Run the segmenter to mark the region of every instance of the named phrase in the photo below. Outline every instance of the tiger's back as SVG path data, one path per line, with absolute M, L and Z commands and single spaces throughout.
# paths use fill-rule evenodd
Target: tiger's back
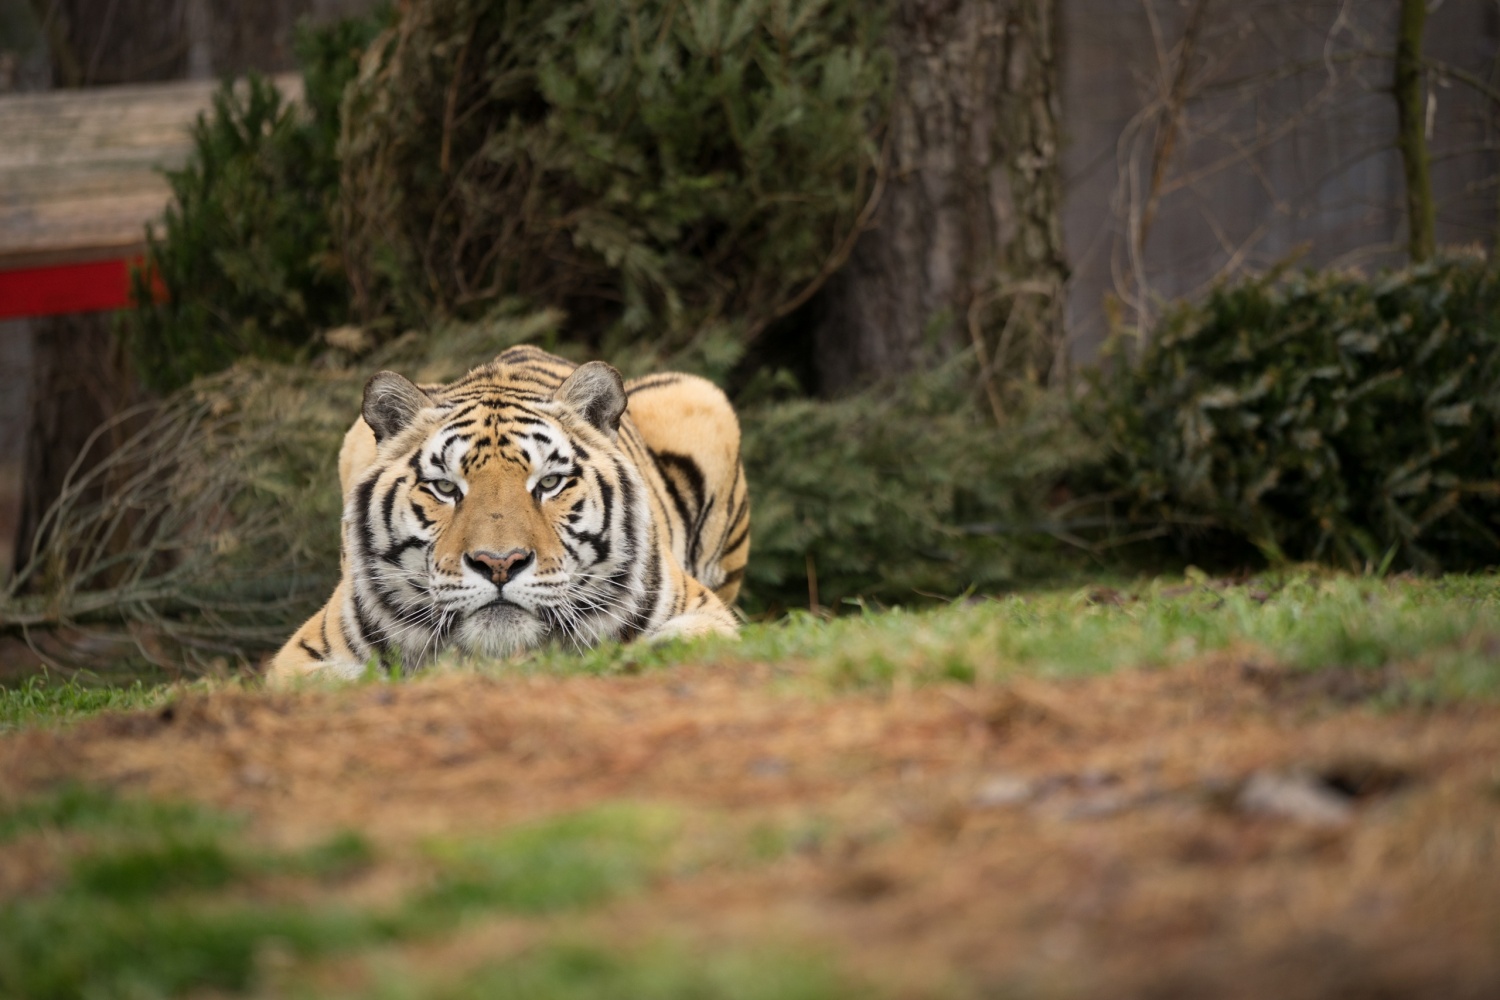
M 670 373 L 648 376 L 625 384 L 631 430 L 621 429 L 624 448 L 646 475 L 655 516 L 665 525 L 673 553 L 686 571 L 718 595 L 727 607 L 736 600 L 749 551 L 749 498 L 740 455 L 740 432 L 735 414 L 721 391 L 709 381 L 687 374 Z

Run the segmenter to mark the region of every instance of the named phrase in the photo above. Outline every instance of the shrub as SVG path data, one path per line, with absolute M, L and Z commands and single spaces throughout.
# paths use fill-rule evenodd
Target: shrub
M 340 128 L 338 111 L 343 88 L 356 69 L 358 52 L 374 33 L 375 22 L 349 20 L 299 33 L 297 49 L 304 73 L 304 107 L 286 100 L 271 81 L 254 76 L 240 82 L 226 82 L 213 97 L 213 109 L 193 126 L 193 152 L 184 168 L 166 172 L 173 196 L 159 231 L 148 227 L 148 268 L 134 276 L 135 308 L 121 315 L 143 378 L 162 392 L 187 384 L 194 376 L 220 370 L 244 355 L 285 359 L 323 329 L 346 321 L 350 295 L 333 239 L 332 210 L 337 198 L 338 170 L 335 147 Z M 151 274 L 165 287 L 166 301 L 154 302 Z
M 1500 269 L 1480 258 L 1454 257 L 1373 279 L 1334 273 L 1265 278 L 1218 290 L 1202 305 L 1183 305 L 1168 315 L 1138 359 L 1101 378 L 1086 423 L 1108 446 L 1104 483 L 1122 496 L 1134 519 L 1168 526 L 1189 551 L 1209 558 L 1252 545 L 1271 559 L 1317 560 L 1350 567 L 1386 566 L 1452 569 L 1500 562 Z
M 1037 394 L 1000 429 L 973 404 L 973 369 L 959 361 L 938 372 L 881 386 L 835 402 L 794 399 L 741 406 L 745 460 L 752 501 L 752 555 L 747 569 L 745 603 L 753 611 L 806 605 L 812 578 L 821 604 L 837 608 L 847 598 L 906 603 L 926 597 L 956 596 L 967 589 L 990 590 L 1061 565 L 1049 508 L 1055 488 L 1073 468 L 1094 459 L 1094 446 L 1080 434 L 1060 396 Z
M 889 74 L 877 44 L 879 5 L 850 0 L 787 2 L 528 0 L 417 0 L 403 5 L 400 22 L 375 42 L 346 103 L 342 213 L 346 261 L 362 319 L 420 324 L 435 312 L 472 318 L 506 295 L 567 310 L 570 330 L 610 357 L 629 344 L 669 353 L 693 341 L 701 363 L 721 372 L 735 360 L 741 335 L 760 329 L 835 266 L 869 197 L 877 155 L 871 135 Z

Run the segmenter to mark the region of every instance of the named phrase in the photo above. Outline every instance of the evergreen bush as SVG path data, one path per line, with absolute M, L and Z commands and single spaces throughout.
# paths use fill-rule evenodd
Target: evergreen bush
M 567 310 L 570 330 L 610 357 L 629 345 L 667 355 L 693 343 L 696 368 L 722 372 L 737 358 L 742 338 L 759 330 L 830 273 L 851 241 L 872 190 L 878 155 L 873 137 L 890 75 L 879 41 L 881 5 L 849 0 L 633 0 L 605 4 L 589 0 L 414 0 L 402 5 L 399 22 L 375 41 L 345 104 L 342 209 L 344 251 L 359 313 L 366 322 L 426 323 L 434 313 L 473 317 L 508 295 Z
M 1166 526 L 1194 558 L 1237 558 L 1248 544 L 1273 560 L 1316 560 L 1353 568 L 1457 569 L 1500 562 L 1500 268 L 1478 257 L 1455 256 L 1374 279 L 1336 273 L 1272 276 L 1220 289 L 1201 305 L 1182 305 L 1166 316 L 1139 358 L 1100 378 L 1084 422 L 1107 446 L 1103 484 L 1124 499 L 1133 520 Z
M 377 21 L 347 20 L 299 31 L 297 50 L 304 76 L 304 105 L 288 102 L 271 81 L 255 76 L 239 82 L 226 81 L 214 95 L 211 113 L 200 115 L 193 129 L 193 152 L 183 168 L 166 172 L 173 196 L 159 231 L 148 226 L 147 266 L 133 277 L 135 308 L 122 314 L 122 322 L 144 379 L 161 392 L 187 384 L 194 376 L 220 370 L 242 356 L 286 359 L 323 329 L 344 323 L 349 311 L 348 286 L 334 241 L 332 214 L 338 193 L 337 143 L 341 94 L 356 70 L 358 54 L 376 31 Z M 152 289 L 158 279 L 167 296 L 158 303 Z
M 1095 460 L 1095 446 L 1080 433 L 1061 395 L 1037 393 L 1000 429 L 974 404 L 974 369 L 961 358 L 939 371 L 876 387 L 832 403 L 796 398 L 742 405 L 743 453 L 752 500 L 752 553 L 745 580 L 745 604 L 752 612 L 807 605 L 815 582 L 818 603 L 833 608 L 856 598 L 896 604 L 1008 586 L 1064 566 L 1049 511 L 1057 488 L 1072 470 Z

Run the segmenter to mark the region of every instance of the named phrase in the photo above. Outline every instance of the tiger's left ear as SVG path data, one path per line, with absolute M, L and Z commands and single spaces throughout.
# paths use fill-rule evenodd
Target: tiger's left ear
M 592 361 L 578 367 L 554 393 L 554 399 L 573 408 L 598 429 L 613 439 L 618 431 L 619 423 L 627 404 L 622 377 L 614 367 L 602 361 Z

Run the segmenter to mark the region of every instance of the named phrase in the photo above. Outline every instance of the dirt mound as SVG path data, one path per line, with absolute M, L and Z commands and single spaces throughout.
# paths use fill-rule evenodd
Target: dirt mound
M 0 740 L 0 793 L 9 801 L 71 779 L 238 810 L 267 842 L 294 846 L 352 827 L 392 851 L 426 837 L 481 831 L 614 799 L 657 802 L 784 830 L 787 846 L 771 859 L 669 876 L 580 920 L 602 936 L 685 935 L 713 944 L 770 937 L 823 944 L 846 966 L 905 995 L 1007 991 L 1075 996 L 1495 996 L 1500 986 L 1500 709 L 1383 710 L 1268 668 L 1225 657 L 1170 671 L 1125 673 L 1093 680 L 811 695 L 786 668 L 680 669 L 635 677 L 546 679 L 436 678 L 413 684 L 294 694 L 231 692 L 187 698 L 157 713 L 107 716 L 61 731 L 29 731 Z M 484 927 L 443 944 L 443 964 L 488 953 Z

